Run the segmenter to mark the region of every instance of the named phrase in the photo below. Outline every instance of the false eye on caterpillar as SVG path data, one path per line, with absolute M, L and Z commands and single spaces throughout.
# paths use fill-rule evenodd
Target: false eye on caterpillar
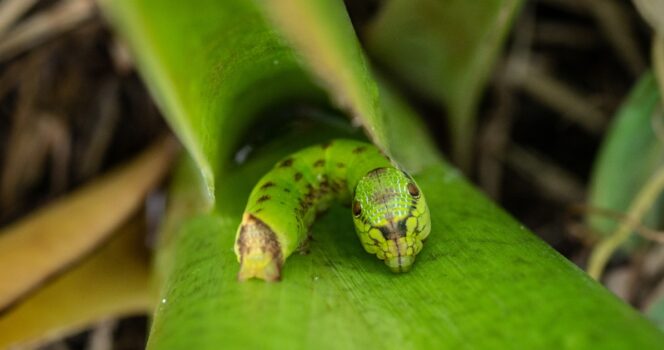
M 423 194 L 411 176 L 398 168 L 373 145 L 352 140 L 336 140 L 325 144 L 306 148 L 291 155 L 280 161 L 260 180 L 251 193 L 236 237 L 235 252 L 240 263 L 239 280 L 258 278 L 270 281 L 280 280 L 281 268 L 287 258 L 307 239 L 309 229 L 319 212 L 326 210 L 334 200 L 351 204 L 352 216 L 359 239 L 365 250 L 383 260 L 393 272 L 404 272 L 409 270 L 431 229 L 429 211 Z

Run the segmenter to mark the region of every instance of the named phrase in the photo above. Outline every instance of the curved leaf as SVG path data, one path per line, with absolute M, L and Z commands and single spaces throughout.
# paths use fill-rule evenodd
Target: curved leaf
M 409 86 L 425 97 L 444 105 L 447 109 L 455 160 L 465 169 L 471 160 L 475 126 L 476 111 L 482 92 L 513 19 L 521 6 L 522 0 L 459 1 L 414 0 L 394 0 L 385 2 L 377 17 L 370 26 L 366 36 L 368 49 L 374 59 L 383 65 Z
M 222 165 L 229 160 L 232 151 L 254 118 L 266 109 L 293 99 L 321 99 L 320 92 L 302 69 L 297 57 L 272 28 L 252 1 L 232 1 L 200 0 L 194 4 L 184 1 L 140 0 L 100 0 L 104 12 L 128 42 L 135 55 L 141 73 L 163 113 L 198 165 L 207 186 L 210 199 L 214 197 L 214 175 Z
M 267 15 L 273 19 L 277 26 L 298 50 L 308 64 L 309 68 L 325 82 L 337 105 L 347 110 L 355 117 L 358 124 L 367 125 L 367 133 L 375 144 L 384 150 L 388 150 L 386 142 L 383 111 L 380 105 L 378 89 L 371 75 L 362 51 L 343 3 L 337 0 L 321 0 L 317 1 L 303 0 L 267 0 L 258 2 L 266 8 Z
M 357 240 L 346 208 L 334 207 L 314 225 L 310 255 L 293 255 L 284 267 L 282 282 L 274 284 L 255 281 L 244 283 L 236 282 L 237 262 L 231 247 L 244 205 L 244 200 L 225 200 L 216 214 L 204 214 L 185 221 L 177 234 L 173 270 L 163 289 L 150 337 L 149 349 L 260 348 L 475 348 L 658 348 L 664 338 L 652 325 L 488 201 L 464 181 L 458 174 L 439 163 L 422 170 L 415 178 L 428 197 L 434 229 L 412 272 L 394 276 L 375 258 L 365 253 Z M 229 198 L 246 198 L 255 181 L 278 159 L 291 151 L 276 147 L 227 175 L 219 182 Z
M 0 312 L 39 286 L 93 251 L 107 240 L 124 221 L 138 209 L 148 192 L 157 186 L 167 172 L 177 149 L 176 141 L 171 138 L 165 138 L 122 167 L 87 185 L 69 195 L 0 230 L 0 266 L 6 266 L 0 269 Z
M 134 219 L 119 229 L 110 241 L 78 265 L 36 291 L 19 304 L 0 315 L 0 348 L 25 348 L 29 343 L 31 347 L 79 332 L 96 322 L 111 318 L 147 313 L 152 306 L 153 296 L 149 287 L 149 265 L 148 252 L 144 245 L 145 227 L 140 220 Z
M 664 162 L 664 145 L 656 134 L 654 123 L 658 119 L 664 123 L 664 117 L 661 110 L 656 110 L 660 104 L 660 96 L 656 81 L 652 73 L 646 73 L 635 87 L 618 112 L 604 140 L 597 158 L 591 178 L 589 200 L 590 206 L 622 212 L 626 211 L 636 194 L 658 166 Z M 606 234 L 611 233 L 617 226 L 617 222 L 604 218 L 595 216 L 590 218 L 588 222 L 594 230 Z M 662 220 L 661 204 L 651 210 L 644 222 L 650 226 L 655 226 Z

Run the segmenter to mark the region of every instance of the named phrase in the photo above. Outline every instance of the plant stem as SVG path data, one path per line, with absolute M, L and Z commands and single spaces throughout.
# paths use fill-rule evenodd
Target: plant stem
M 594 279 L 599 280 L 607 262 L 615 250 L 627 240 L 633 230 L 632 222 L 640 222 L 643 216 L 652 205 L 664 187 L 664 166 L 660 166 L 655 173 L 644 186 L 633 201 L 626 216 L 630 220 L 624 220 L 612 234 L 601 242 L 593 249 L 588 266 L 588 274 Z

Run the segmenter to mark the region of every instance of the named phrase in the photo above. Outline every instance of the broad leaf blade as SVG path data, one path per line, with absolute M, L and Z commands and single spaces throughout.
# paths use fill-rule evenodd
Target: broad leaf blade
M 654 127 L 657 118 L 663 121 L 664 116 L 655 114 L 661 113 L 659 89 L 652 73 L 646 73 L 635 87 L 618 112 L 603 142 L 596 161 L 591 179 L 589 202 L 591 206 L 599 208 L 609 209 L 620 212 L 625 212 L 637 193 L 646 181 L 654 172 L 656 168 L 664 162 L 664 144 L 657 136 Z M 616 222 L 606 218 L 598 217 L 591 217 L 588 222 L 594 230 L 606 234 L 611 233 L 617 226 Z M 653 208 L 645 219 L 646 224 L 653 227 L 662 220 L 660 205 Z
M 295 54 L 269 25 L 253 1 L 228 1 L 204 0 L 191 3 L 184 1 L 140 0 L 101 0 L 102 8 L 128 42 L 137 60 L 141 73 L 163 113 L 200 168 L 206 183 L 210 198 L 214 197 L 214 174 L 229 158 L 241 134 L 245 133 L 252 119 L 264 110 L 291 99 L 315 99 L 321 95 L 302 68 Z
M 475 125 L 476 112 L 483 88 L 489 76 L 505 37 L 521 4 L 521 0 L 456 1 L 413 0 L 394 0 L 386 2 L 367 32 L 366 38 L 368 49 L 374 59 L 419 93 L 447 108 L 455 159 L 459 164 L 468 165 L 471 155 Z
M 104 243 L 126 219 L 136 212 L 148 192 L 158 185 L 168 170 L 177 149 L 177 144 L 172 138 L 166 138 L 161 140 L 130 162 L 106 175 L 14 223 L 0 231 L 0 266 L 11 267 L 0 269 L 0 312 L 46 281 L 61 272 Z
M 425 169 L 415 177 L 428 198 L 434 230 L 411 273 L 393 276 L 380 261 L 364 252 L 355 236 L 348 209 L 337 205 L 320 218 L 312 230 L 314 238 L 309 255 L 293 255 L 284 267 L 282 282 L 272 284 L 256 281 L 236 282 L 237 261 L 231 249 L 245 201 L 225 201 L 216 214 L 199 216 L 185 222 L 178 233 L 173 271 L 162 292 L 161 300 L 168 300 L 157 309 L 149 344 L 151 349 L 213 349 L 221 346 L 235 348 L 462 348 L 650 348 L 657 349 L 664 338 L 652 325 L 484 198 L 455 173 L 438 164 Z M 232 198 L 246 198 L 256 180 L 289 150 L 275 148 L 223 177 L 221 190 Z
M 119 229 L 110 241 L 89 257 L 63 275 L 48 283 L 17 305 L 0 316 L 0 348 L 22 348 L 29 344 L 33 346 L 64 337 L 89 327 L 94 323 L 111 318 L 147 313 L 152 306 L 153 296 L 149 287 L 149 264 L 148 253 L 144 243 L 145 226 L 140 220 L 134 219 Z
M 261 0 L 257 2 L 265 7 L 268 17 L 272 18 L 276 25 L 297 49 L 310 68 L 327 86 L 337 105 L 345 109 L 356 118 L 356 122 L 366 126 L 367 133 L 376 145 L 387 151 L 383 111 L 380 105 L 378 88 L 372 77 L 349 18 L 342 1 L 334 0 L 311 1 L 307 0 Z

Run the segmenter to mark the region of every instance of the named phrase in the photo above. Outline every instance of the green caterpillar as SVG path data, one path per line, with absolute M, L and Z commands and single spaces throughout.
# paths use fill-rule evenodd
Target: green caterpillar
M 352 140 L 336 140 L 326 144 L 309 147 L 293 154 L 277 163 L 274 168 L 261 179 L 251 193 L 236 237 L 235 252 L 241 265 L 238 275 L 239 281 L 254 277 L 270 281 L 280 280 L 282 266 L 286 258 L 307 240 L 309 229 L 318 214 L 327 209 L 334 199 L 351 204 L 356 231 L 365 250 L 381 259 L 393 272 L 404 272 L 409 270 L 431 229 L 429 212 L 424 196 L 411 176 L 398 168 L 373 145 Z

